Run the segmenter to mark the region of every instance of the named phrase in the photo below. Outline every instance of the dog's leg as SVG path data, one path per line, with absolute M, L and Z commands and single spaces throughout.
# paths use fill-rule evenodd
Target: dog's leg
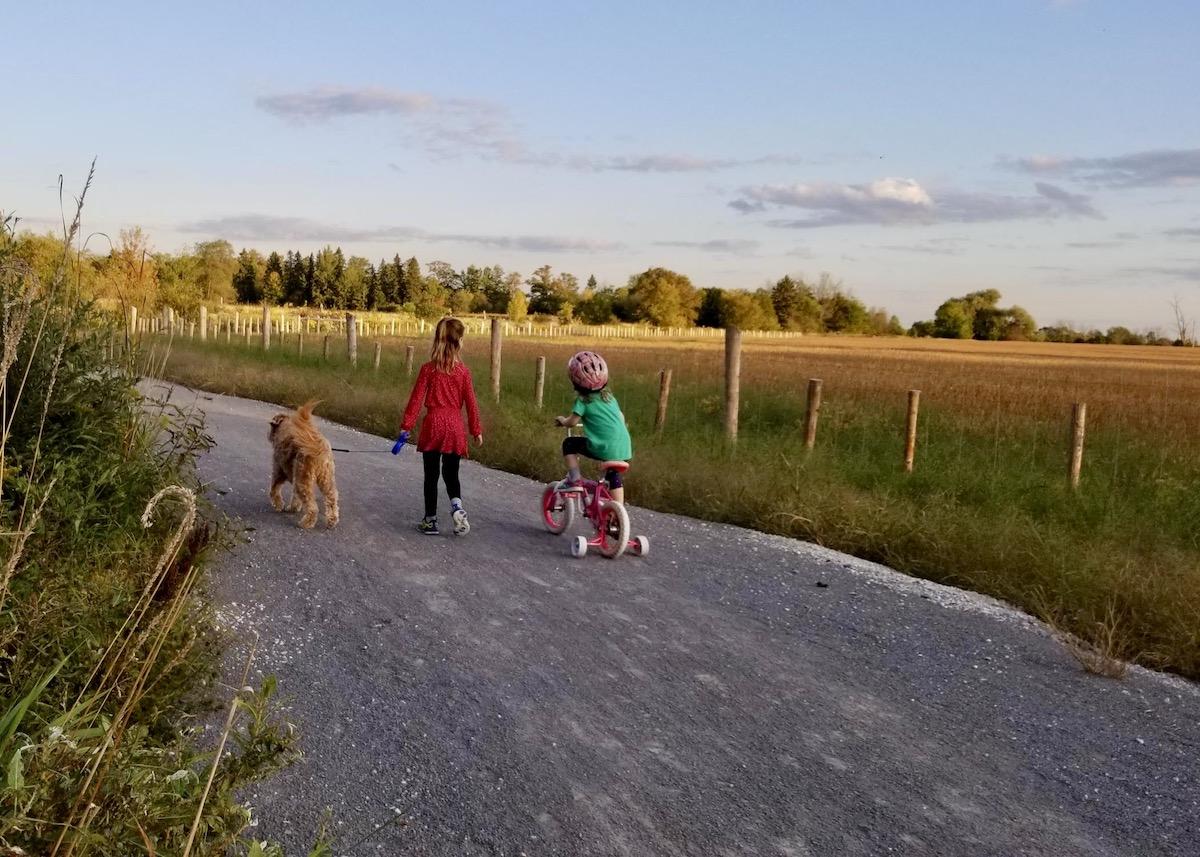
M 276 466 L 269 491 L 270 500 L 274 509 L 279 512 L 284 511 L 284 503 L 282 495 L 282 487 L 288 480 L 288 475 Z
M 324 497 L 324 513 L 327 527 L 332 528 L 337 525 L 339 518 L 338 491 L 336 485 L 333 464 L 331 460 L 325 466 L 321 467 L 317 475 L 317 483 Z
M 298 524 L 302 528 L 309 529 L 315 525 L 317 518 L 317 505 L 314 488 L 315 476 L 312 469 L 297 461 L 293 471 L 293 477 L 294 501 L 300 504 L 303 514 Z

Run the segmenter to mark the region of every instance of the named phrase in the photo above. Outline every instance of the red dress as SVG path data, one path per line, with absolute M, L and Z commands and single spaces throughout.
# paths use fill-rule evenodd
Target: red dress
M 405 431 L 411 431 L 422 405 L 426 406 L 426 413 L 417 442 L 417 449 L 422 452 L 434 451 L 466 456 L 468 451 L 466 434 L 462 417 L 462 407 L 466 405 L 471 435 L 478 436 L 482 434 L 480 414 L 469 369 L 460 361 L 450 373 L 440 371 L 432 361 L 422 366 L 404 412 L 401 427 Z

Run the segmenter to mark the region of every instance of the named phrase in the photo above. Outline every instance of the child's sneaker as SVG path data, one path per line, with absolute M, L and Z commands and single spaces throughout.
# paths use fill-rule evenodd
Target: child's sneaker
M 424 518 L 417 526 L 418 531 L 425 535 L 440 535 L 436 517 L 434 518 Z
M 454 528 L 454 533 L 459 536 L 466 535 L 470 530 L 470 524 L 466 513 L 463 507 L 460 499 L 455 498 L 451 501 L 452 517 Z

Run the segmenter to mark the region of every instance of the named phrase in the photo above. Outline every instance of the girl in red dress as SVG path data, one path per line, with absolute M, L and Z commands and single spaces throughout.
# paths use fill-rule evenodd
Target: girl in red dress
M 445 317 L 437 323 L 430 361 L 422 366 L 402 417 L 401 437 L 406 440 L 423 404 L 427 409 L 417 442 L 417 449 L 423 455 L 425 515 L 417 529 L 424 534 L 437 535 L 437 484 L 440 473 L 449 494 L 455 534 L 464 536 L 470 528 L 462 503 L 458 464 L 468 451 L 462 411 L 465 404 L 471 434 L 478 446 L 483 443 L 480 415 L 469 369 L 460 359 L 464 325 L 457 318 Z

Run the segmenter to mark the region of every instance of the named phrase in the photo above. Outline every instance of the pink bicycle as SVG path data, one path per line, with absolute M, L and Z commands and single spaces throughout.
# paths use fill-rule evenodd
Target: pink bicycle
M 604 557 L 614 559 L 628 551 L 637 556 L 646 556 L 649 551 L 649 540 L 644 534 L 631 538 L 629 516 L 623 504 L 612 498 L 607 481 L 603 478 L 598 481 L 584 479 L 572 486 L 565 486 L 561 480 L 547 484 L 542 496 L 542 510 L 544 523 L 550 532 L 557 535 L 563 533 L 571 527 L 579 511 L 592 523 L 594 533 L 591 538 L 580 535 L 571 538 L 571 554 L 577 558 L 585 557 L 589 548 L 597 548 Z M 599 465 L 602 473 L 612 470 L 623 473 L 630 469 L 627 461 L 605 461 Z

